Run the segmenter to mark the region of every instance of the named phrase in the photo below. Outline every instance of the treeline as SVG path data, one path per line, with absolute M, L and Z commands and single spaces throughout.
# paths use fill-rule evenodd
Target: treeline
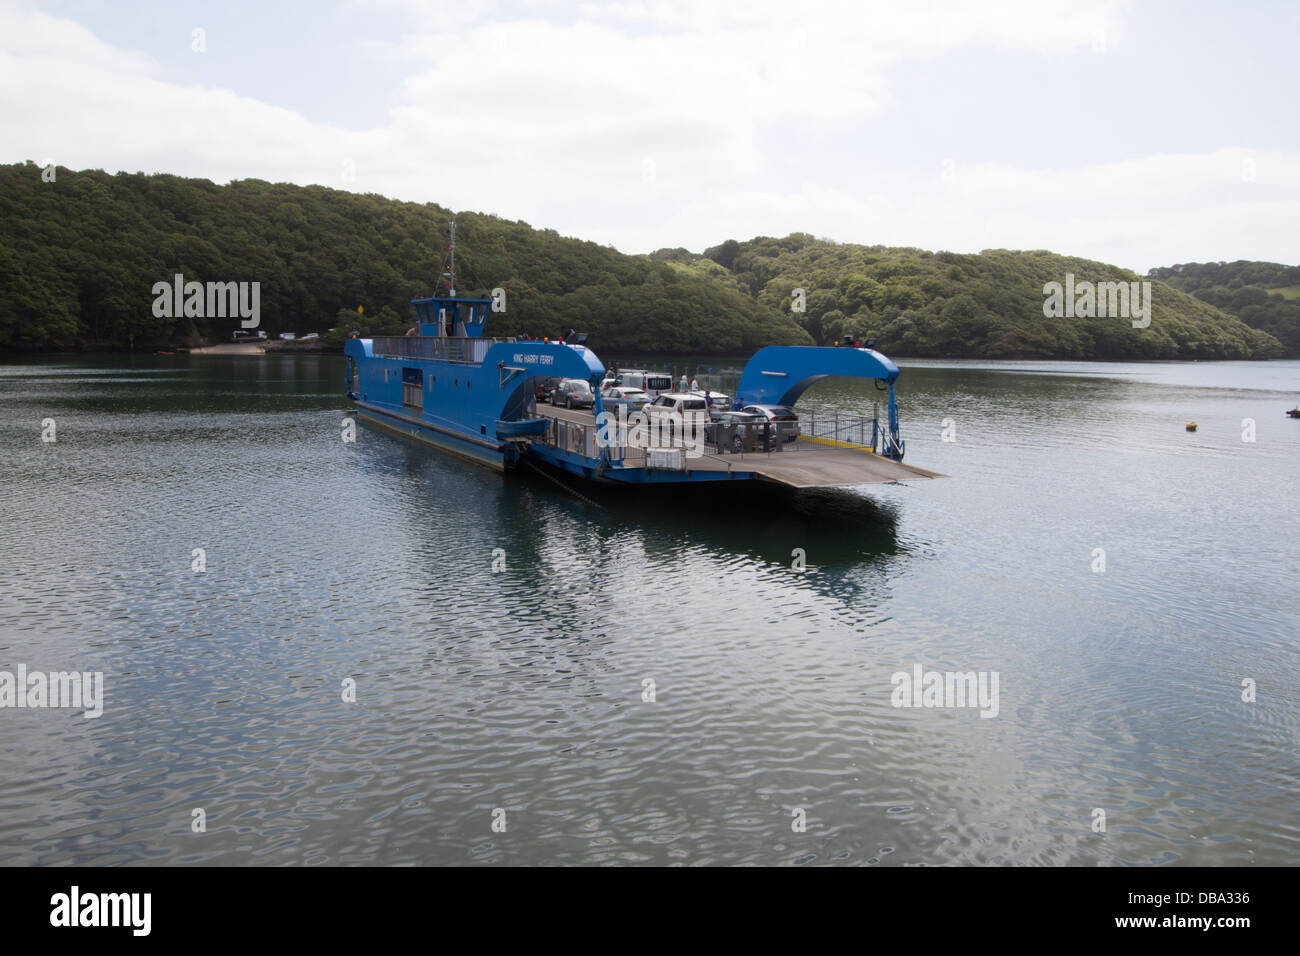
M 229 341 L 240 324 L 239 317 L 155 316 L 153 286 L 182 273 L 186 282 L 260 282 L 260 326 L 271 336 L 336 328 L 336 342 L 352 327 L 369 334 L 401 334 L 415 322 L 409 300 L 437 292 L 452 212 L 434 204 L 417 204 L 329 189 L 243 180 L 224 186 L 185 177 L 58 169 L 49 183 L 34 164 L 0 165 L 0 348 L 44 350 L 147 347 Z M 459 213 L 457 217 L 457 293 L 463 297 L 488 297 L 494 287 L 506 290 L 506 311 L 491 316 L 489 334 L 563 335 L 573 329 L 589 333 L 592 346 L 607 352 L 747 352 L 768 344 L 806 344 L 810 339 L 798 324 L 735 287 L 689 269 L 483 214 Z
M 1235 273 L 1210 276 L 1188 296 L 1180 283 L 1203 281 L 1199 265 L 1152 271 L 1153 322 L 1138 330 L 1125 318 L 1045 318 L 1043 286 L 1072 274 L 1080 282 L 1139 281 L 1139 276 L 1115 266 L 1038 251 L 987 250 L 977 255 L 836 243 L 806 234 L 727 241 L 700 254 L 678 247 L 639 257 L 483 213 L 457 213 L 457 294 L 488 298 L 495 287 L 505 290 L 507 311 L 491 316 L 490 334 L 562 335 L 577 329 L 601 352 L 747 354 L 764 345 L 875 339 L 881 350 L 900 356 L 1091 358 L 1261 358 L 1298 352 L 1295 314 L 1259 283 L 1298 282 L 1284 267 L 1255 263 L 1216 264 Z M 181 274 L 188 283 L 259 283 L 261 328 L 269 334 L 336 331 L 326 341 L 338 345 L 347 331 L 400 335 L 415 322 L 409 300 L 438 292 L 451 210 L 319 187 L 240 180 L 224 186 L 185 177 L 58 169 L 51 182 L 34 163 L 0 165 L 0 349 L 144 348 L 228 341 L 241 322 L 237 316 L 156 315 L 154 286 Z
M 937 357 L 1107 359 L 1264 358 L 1282 355 L 1283 348 L 1276 338 L 1160 281 L 1151 281 L 1152 320 L 1148 328 L 1134 328 L 1129 318 L 1046 318 L 1043 313 L 1046 283 L 1064 283 L 1069 273 L 1079 282 L 1132 282 L 1141 280 L 1135 273 L 1107 264 L 1040 251 L 987 250 L 979 254 L 936 253 L 919 249 L 841 244 L 797 232 L 783 238 L 762 237 L 743 242 L 729 240 L 693 258 L 685 249 L 661 250 L 652 256 L 731 282 L 766 307 L 788 313 L 821 345 L 844 339 L 875 340 L 881 351 L 902 356 Z
M 1234 315 L 1250 326 L 1267 332 L 1280 340 L 1290 357 L 1300 356 L 1300 266 L 1245 260 L 1234 262 L 1187 263 L 1150 270 L 1149 275 Z

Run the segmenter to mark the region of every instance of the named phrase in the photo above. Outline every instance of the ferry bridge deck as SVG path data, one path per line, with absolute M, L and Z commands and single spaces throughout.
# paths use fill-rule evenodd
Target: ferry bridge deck
M 753 474 L 762 479 L 796 488 L 846 487 L 869 483 L 885 483 L 943 476 L 938 473 L 885 458 L 860 445 L 801 436 L 798 440 L 784 444 L 782 451 L 717 454 L 711 446 L 706 445 L 706 453 L 698 458 L 683 457 L 684 470 Z M 594 457 L 596 428 L 594 413 L 589 410 L 575 410 L 539 404 L 536 408 L 537 415 L 583 426 L 582 439 L 589 456 Z M 624 461 L 627 466 L 640 467 L 644 465 L 644 450 L 629 449 Z

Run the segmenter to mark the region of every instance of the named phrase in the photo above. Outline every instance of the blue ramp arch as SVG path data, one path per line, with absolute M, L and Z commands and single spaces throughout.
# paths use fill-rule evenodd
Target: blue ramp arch
M 737 392 L 737 400 L 747 404 L 768 404 L 793 406 L 803 392 L 814 383 L 828 376 L 854 377 L 884 380 L 892 386 L 899 374 L 899 368 L 884 355 L 871 349 L 861 348 L 770 346 L 759 350 L 748 362 L 742 374 Z
M 759 350 L 746 365 L 737 388 L 735 406 L 762 404 L 793 407 L 804 391 L 823 378 L 837 376 L 883 380 L 888 386 L 888 429 L 882 454 L 901 462 L 905 448 L 899 437 L 898 411 L 894 386 L 900 370 L 892 360 L 871 348 L 771 346 Z

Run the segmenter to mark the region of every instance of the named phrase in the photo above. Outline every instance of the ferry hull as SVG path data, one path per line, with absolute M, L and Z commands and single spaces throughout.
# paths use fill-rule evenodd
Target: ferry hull
M 367 425 L 412 439 L 497 471 L 508 471 L 513 469 L 517 462 L 517 457 L 509 447 L 499 450 L 495 450 L 467 437 L 462 437 L 416 420 L 357 402 L 357 418 Z

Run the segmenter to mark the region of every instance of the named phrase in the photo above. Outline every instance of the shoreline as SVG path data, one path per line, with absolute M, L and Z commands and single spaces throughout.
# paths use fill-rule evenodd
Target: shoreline
M 188 354 L 194 355 L 198 354 L 219 355 L 237 355 L 264 354 L 266 350 L 265 345 L 257 343 L 227 343 L 210 346 L 190 349 Z
M 129 355 L 144 356 L 156 355 L 160 351 L 170 351 L 177 355 L 189 354 L 200 355 L 301 354 L 343 354 L 343 348 L 329 346 L 317 341 L 308 342 L 270 340 L 262 342 L 222 343 L 190 348 L 181 346 L 144 348 L 133 351 L 113 348 L 78 348 L 52 350 L 26 349 L 0 349 L 0 360 L 44 358 L 63 356 Z M 1279 356 L 1272 358 L 1163 358 L 1117 357 L 1090 358 L 1039 356 L 916 356 L 900 355 L 894 360 L 910 364 L 960 362 L 1047 362 L 1070 363 L 1182 365 L 1240 362 L 1259 363 L 1300 360 L 1300 356 Z M 744 361 L 746 357 L 733 353 L 659 353 L 629 352 L 613 349 L 608 352 L 616 360 L 642 363 L 655 360 L 716 361 Z

